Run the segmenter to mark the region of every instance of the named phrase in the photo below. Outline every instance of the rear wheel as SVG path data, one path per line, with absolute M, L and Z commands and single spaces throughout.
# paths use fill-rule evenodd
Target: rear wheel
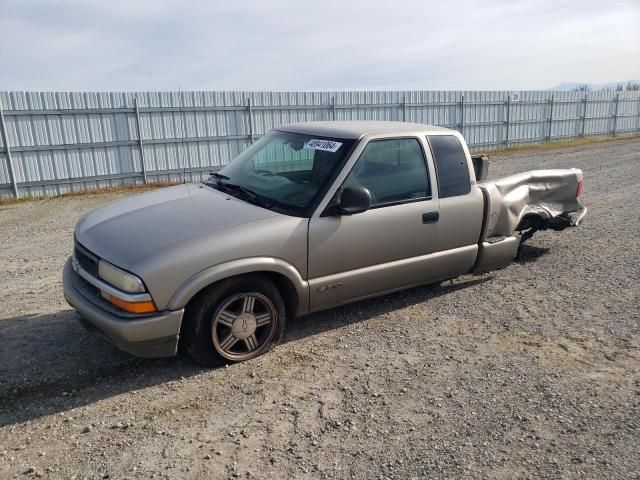
M 284 329 L 285 317 L 284 301 L 279 291 L 266 275 L 248 275 L 233 278 L 220 282 L 201 293 L 186 310 L 183 328 L 183 338 L 185 349 L 195 360 L 208 366 L 215 366 L 231 362 L 239 362 L 256 357 L 268 351 L 280 341 Z

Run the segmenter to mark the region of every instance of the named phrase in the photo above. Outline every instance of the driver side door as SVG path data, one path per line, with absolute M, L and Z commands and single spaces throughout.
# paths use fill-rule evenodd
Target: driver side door
M 368 142 L 341 186 L 363 186 L 370 191 L 372 198 L 371 209 L 359 214 L 330 216 L 324 213 L 311 217 L 309 227 L 309 258 L 308 267 L 311 311 L 318 310 L 422 283 L 429 279 L 429 255 L 436 251 L 438 240 L 438 199 L 433 196 L 431 181 L 435 173 L 426 160 L 424 141 L 415 137 L 374 139 Z

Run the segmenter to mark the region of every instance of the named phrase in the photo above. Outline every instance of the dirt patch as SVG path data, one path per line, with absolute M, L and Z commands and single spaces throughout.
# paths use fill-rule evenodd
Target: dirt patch
M 60 199 L 64 199 L 81 196 L 83 197 L 117 195 L 125 196 L 178 184 L 175 182 L 153 182 L 146 184 L 129 184 L 111 187 L 96 188 L 88 189 L 81 189 L 68 192 L 55 196 L 24 196 L 16 199 L 8 196 L 0 196 L 0 208 L 7 206 L 28 202 L 37 201 L 46 201 Z
M 72 227 L 84 211 L 125 194 L 111 193 L 23 203 L 0 207 L 0 478 L 39 475 L 48 478 L 505 478 L 637 478 L 640 471 L 640 311 L 640 140 L 634 139 L 549 150 L 507 152 L 492 157 L 492 178 L 535 168 L 581 167 L 585 173 L 584 200 L 590 211 L 583 227 L 560 233 L 542 232 L 533 237 L 519 261 L 501 271 L 407 291 L 305 317 L 288 323 L 283 344 L 264 357 L 226 368 L 203 370 L 186 358 L 147 360 L 132 358 L 83 330 L 62 297 L 60 277 L 63 263 L 72 250 Z

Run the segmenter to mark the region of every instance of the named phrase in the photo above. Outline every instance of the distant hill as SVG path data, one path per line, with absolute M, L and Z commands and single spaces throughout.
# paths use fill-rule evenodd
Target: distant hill
M 586 84 L 591 91 L 604 90 L 615 90 L 618 85 L 622 84 L 624 89 L 629 84 L 640 84 L 640 80 L 627 80 L 623 81 L 611 82 L 603 84 L 595 84 L 583 82 L 568 82 L 562 83 L 558 85 L 548 89 L 552 91 L 574 91 L 579 87 Z

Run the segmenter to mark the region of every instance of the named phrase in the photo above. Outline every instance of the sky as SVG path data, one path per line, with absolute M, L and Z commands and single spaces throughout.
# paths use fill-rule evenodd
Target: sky
M 101 0 L 0 0 L 0 90 L 77 91 L 218 90 L 276 90 L 527 90 L 546 89 L 564 82 L 596 83 L 640 79 L 640 0 L 536 0 L 439 0 L 352 0 L 253 0 Z

